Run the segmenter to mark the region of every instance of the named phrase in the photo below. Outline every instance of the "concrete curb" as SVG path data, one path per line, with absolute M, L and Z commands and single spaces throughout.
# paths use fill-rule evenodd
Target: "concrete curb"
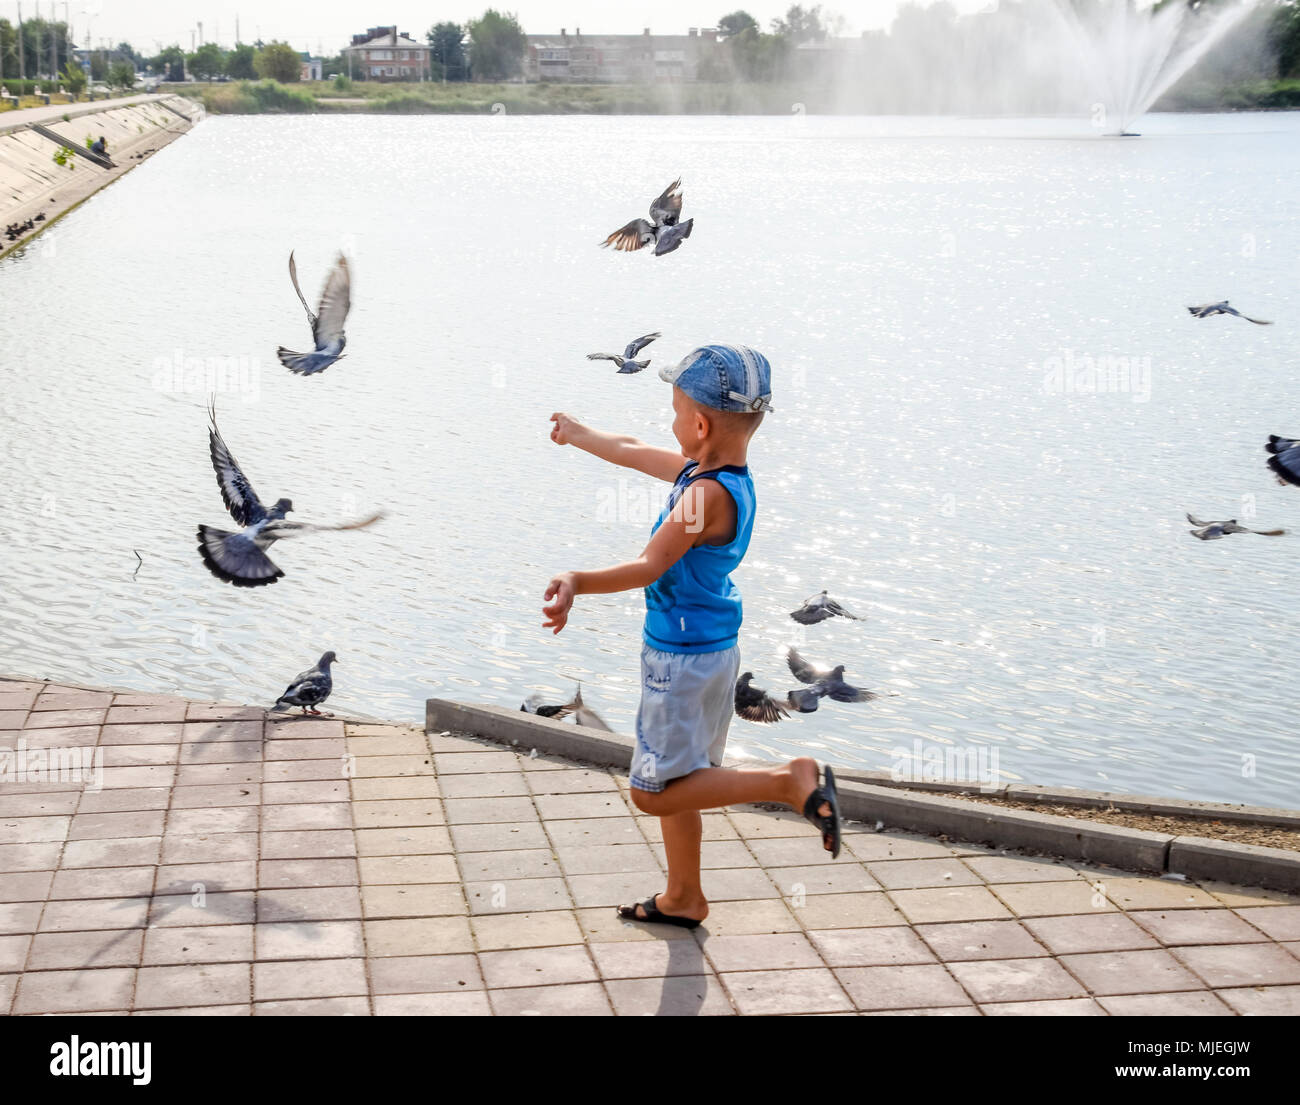
M 873 773 L 838 772 L 841 812 L 846 818 L 965 842 L 987 844 L 1145 872 L 1164 873 L 1293 891 L 1300 891 L 1300 853 L 1194 837 L 1157 833 L 1048 814 L 978 804 L 940 794 L 907 791 L 858 780 L 873 777 Z M 431 699 L 426 701 L 426 733 L 453 730 L 573 759 L 624 769 L 629 766 L 635 742 L 619 734 L 580 727 L 516 710 Z M 1208 817 L 1221 809 L 1234 811 L 1234 820 L 1253 820 L 1244 807 L 1129 797 L 1138 811 Z M 1119 805 L 1112 797 L 1057 788 L 999 787 L 985 794 L 1056 801 L 1063 795 L 1089 799 L 1075 804 Z M 925 788 L 979 795 L 979 787 L 931 784 Z M 1288 826 L 1300 819 L 1293 811 L 1260 810 L 1266 814 L 1280 815 Z

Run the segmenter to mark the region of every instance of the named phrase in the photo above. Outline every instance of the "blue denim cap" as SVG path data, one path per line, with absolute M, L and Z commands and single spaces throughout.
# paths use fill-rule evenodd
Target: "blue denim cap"
M 747 347 L 716 344 L 695 349 L 677 365 L 660 369 L 660 378 L 673 384 L 694 400 L 712 409 L 735 412 L 754 412 L 771 411 L 771 366 L 763 355 Z

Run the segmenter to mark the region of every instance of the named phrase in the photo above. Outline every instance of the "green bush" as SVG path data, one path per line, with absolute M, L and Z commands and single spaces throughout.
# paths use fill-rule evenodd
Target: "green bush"
M 335 91 L 344 92 L 351 92 L 353 89 L 353 83 L 351 79 L 344 74 L 338 73 L 332 79 L 332 86 Z
M 211 113 L 237 114 L 286 113 L 315 113 L 318 109 L 315 99 L 305 91 L 289 88 L 272 79 L 258 82 L 241 81 L 234 84 L 202 89 L 204 108 Z

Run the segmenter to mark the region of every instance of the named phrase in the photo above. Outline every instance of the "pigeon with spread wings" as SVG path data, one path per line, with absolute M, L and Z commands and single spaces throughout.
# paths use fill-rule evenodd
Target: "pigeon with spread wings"
M 810 686 L 790 691 L 787 697 L 787 704 L 800 712 L 807 713 L 814 712 L 818 707 L 818 699 L 827 696 L 839 702 L 863 702 L 875 699 L 877 695 L 870 691 L 854 687 L 842 681 L 846 666 L 839 665 L 832 669 L 823 669 L 810 664 L 792 646 L 787 653 L 787 661 L 791 671 L 797 679 Z
M 1259 320 L 1242 314 L 1234 308 L 1229 306 L 1229 302 L 1225 300 L 1217 303 L 1207 304 L 1187 308 L 1194 317 L 1200 319 L 1219 314 L 1226 314 L 1236 316 L 1258 325 L 1272 325 L 1270 321 Z
M 680 216 L 683 199 L 679 190 L 681 182 L 678 178 L 650 205 L 651 222 L 638 217 L 608 236 L 602 246 L 613 246 L 618 251 L 636 251 L 654 241 L 656 256 L 672 252 L 690 235 L 693 227 L 693 218 L 681 223 Z
M 786 705 L 774 699 L 760 688 L 752 686 L 753 672 L 744 672 L 736 683 L 734 693 L 734 707 L 736 715 L 751 722 L 772 723 L 790 715 Z
M 288 521 L 285 516 L 294 509 L 292 501 L 282 497 L 269 509 L 264 506 L 224 441 L 217 426 L 214 406 L 209 407 L 211 423 L 209 433 L 210 455 L 224 503 L 235 522 L 242 528 L 239 532 L 231 532 L 204 525 L 197 527 L 198 550 L 206 566 L 216 577 L 237 587 L 255 587 L 274 583 L 285 573 L 266 556 L 266 549 L 278 539 L 308 532 L 365 528 L 384 516 L 379 512 L 356 522 L 334 525 L 318 525 Z
M 1281 485 L 1289 484 L 1300 486 L 1300 440 L 1288 439 L 1275 435 L 1271 435 L 1265 448 L 1271 455 L 1268 459 L 1268 465 Z
M 313 336 L 314 350 L 308 353 L 298 353 L 281 346 L 276 350 L 280 362 L 296 374 L 309 375 L 322 371 L 343 357 L 342 351 L 346 344 L 344 328 L 350 305 L 350 271 L 346 257 L 340 255 L 326 282 L 317 312 L 313 313 L 299 286 L 294 255 L 291 251 L 289 269 L 293 286 L 306 312 Z
M 638 372 L 647 367 L 651 362 L 650 357 L 643 361 L 638 361 L 634 359 L 640 351 L 662 335 L 659 331 L 638 338 L 628 344 L 622 356 L 616 354 L 600 353 L 592 353 L 587 355 L 587 360 L 610 360 L 616 364 L 618 373 L 629 374 Z
M 1223 521 L 1203 521 L 1188 513 L 1186 516 L 1188 521 L 1194 528 L 1188 531 L 1194 536 L 1202 540 L 1220 539 L 1233 533 L 1249 533 L 1267 536 L 1282 536 L 1287 532 L 1283 529 L 1263 531 L 1240 526 L 1235 519 Z
M 804 600 L 800 608 L 790 613 L 791 618 L 802 624 L 809 625 L 817 623 L 835 616 L 840 616 L 853 620 L 864 620 L 849 612 L 835 600 L 830 598 L 827 591 L 823 590 L 819 594 Z

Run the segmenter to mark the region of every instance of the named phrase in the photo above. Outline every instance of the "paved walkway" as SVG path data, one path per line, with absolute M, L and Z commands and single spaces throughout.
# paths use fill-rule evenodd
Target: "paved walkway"
M 819 1013 L 990 1015 L 1300 1014 L 1300 899 L 1273 892 L 1159 879 L 851 826 L 840 861 L 825 859 L 812 828 L 795 816 L 744 808 L 705 814 L 705 888 L 714 901 L 709 921 L 696 932 L 620 922 L 611 907 L 663 888 L 663 856 L 655 819 L 634 814 L 621 774 L 408 727 L 319 719 L 267 721 L 263 709 L 0 680 L 0 747 L 11 750 L 94 748 L 103 753 L 102 789 L 0 778 L 0 1007 L 14 1014 L 85 1012 L 157 1014 L 780 1014 Z
M 147 103 L 175 97 L 173 93 L 140 94 L 110 99 L 97 99 L 92 102 L 69 103 L 65 102 L 0 112 L 0 134 L 36 123 L 46 123 L 62 120 L 65 115 L 75 118 L 81 115 L 99 112 L 132 105 Z

